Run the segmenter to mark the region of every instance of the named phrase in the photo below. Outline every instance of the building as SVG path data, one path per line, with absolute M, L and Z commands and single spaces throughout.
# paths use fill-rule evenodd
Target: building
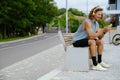
M 108 0 L 109 5 L 108 12 L 106 13 L 110 14 L 111 20 L 111 24 L 112 22 L 114 27 L 115 26 L 119 25 L 120 19 L 120 0 Z

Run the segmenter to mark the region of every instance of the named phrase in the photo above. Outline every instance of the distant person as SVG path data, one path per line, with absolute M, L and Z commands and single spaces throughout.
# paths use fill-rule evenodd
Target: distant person
M 111 67 L 109 65 L 102 61 L 103 45 L 103 41 L 102 39 L 107 32 L 110 31 L 111 27 L 110 26 L 106 26 L 102 29 L 99 29 L 99 25 L 97 21 L 101 19 L 103 19 L 103 9 L 98 6 L 96 7 L 94 7 L 90 12 L 88 16 L 88 18 L 86 18 L 84 22 L 80 25 L 77 31 L 76 31 L 74 36 L 73 37 L 73 46 L 76 47 L 84 47 L 89 46 L 90 53 L 92 60 L 93 64 L 92 68 L 93 70 L 97 70 L 102 71 L 107 70 L 108 67 Z M 98 58 L 96 61 L 96 49 L 98 54 L 97 56 Z M 85 54 L 84 52 L 83 54 Z
M 110 22 L 112 25 L 112 27 L 115 27 L 115 18 L 113 16 L 110 21 Z

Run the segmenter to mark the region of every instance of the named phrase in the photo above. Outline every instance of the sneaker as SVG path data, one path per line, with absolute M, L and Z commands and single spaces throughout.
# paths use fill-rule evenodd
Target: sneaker
M 102 62 L 100 63 L 99 63 L 102 67 L 107 68 L 111 67 L 107 64 L 103 62 Z
M 100 64 L 97 64 L 97 66 L 93 66 L 92 69 L 92 70 L 101 71 L 106 71 L 107 69 L 102 67 Z

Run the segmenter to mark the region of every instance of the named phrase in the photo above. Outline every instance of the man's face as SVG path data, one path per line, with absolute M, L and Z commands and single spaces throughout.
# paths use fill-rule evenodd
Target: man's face
M 94 15 L 96 21 L 100 20 L 103 16 L 103 12 L 101 11 L 99 11 L 95 13 L 95 17 Z

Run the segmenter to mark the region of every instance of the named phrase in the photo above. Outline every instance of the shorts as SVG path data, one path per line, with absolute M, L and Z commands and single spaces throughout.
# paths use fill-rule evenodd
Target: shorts
M 75 47 L 85 47 L 89 46 L 88 41 L 90 39 L 84 39 L 76 41 L 73 43 L 74 48 Z

